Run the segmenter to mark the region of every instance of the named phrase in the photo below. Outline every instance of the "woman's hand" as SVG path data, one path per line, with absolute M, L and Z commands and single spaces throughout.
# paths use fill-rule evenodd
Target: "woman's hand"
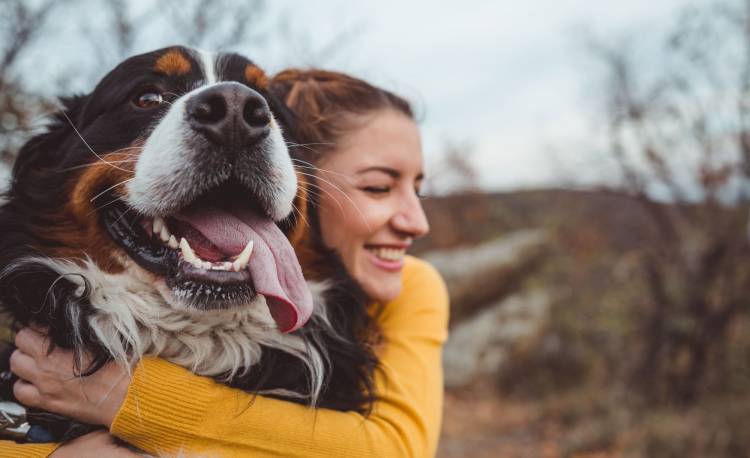
M 111 435 L 105 431 L 97 431 L 80 437 L 56 449 L 50 456 L 50 458 L 103 458 L 101 457 L 114 458 L 143 457 L 137 454 L 115 444 Z
M 15 339 L 16 351 L 10 356 L 10 369 L 21 379 L 14 384 L 13 391 L 19 402 L 27 406 L 39 408 L 73 418 L 82 422 L 109 427 L 126 396 L 130 378 L 127 371 L 115 363 L 109 363 L 93 374 L 85 377 L 75 376 L 74 352 L 59 347 L 47 355 L 48 342 L 46 336 L 30 328 L 24 328 L 18 332 Z

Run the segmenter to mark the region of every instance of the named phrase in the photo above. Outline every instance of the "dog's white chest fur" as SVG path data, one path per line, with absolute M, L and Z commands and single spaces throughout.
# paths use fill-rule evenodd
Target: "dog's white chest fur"
M 151 281 L 133 274 L 134 268 L 118 275 L 105 273 L 89 260 L 80 265 L 72 262 L 48 259 L 38 260 L 59 272 L 69 280 L 80 283 L 83 292 L 83 277 L 90 286 L 88 300 L 96 311 L 88 320 L 98 339 L 118 362 L 127 366 L 144 355 L 159 356 L 201 375 L 222 376 L 227 379 L 250 370 L 261 359 L 261 345 L 277 348 L 301 358 L 311 371 L 315 374 L 318 359 L 298 336 L 279 333 L 265 303 L 265 298 L 259 295 L 249 304 L 236 309 L 203 311 L 179 310 L 170 307 Z M 78 323 L 77 314 L 82 312 L 75 303 L 67 307 L 73 323 Z M 76 340 L 82 341 L 76 328 Z

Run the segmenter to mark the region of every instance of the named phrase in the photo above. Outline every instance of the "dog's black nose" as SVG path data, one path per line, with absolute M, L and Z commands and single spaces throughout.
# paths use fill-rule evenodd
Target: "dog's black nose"
M 235 149 L 254 144 L 266 137 L 270 131 L 271 114 L 266 100 L 257 92 L 248 87 L 236 82 L 227 82 L 217 84 L 200 92 L 187 101 L 186 108 L 189 123 L 194 130 L 204 135 L 211 141 L 217 144 Z

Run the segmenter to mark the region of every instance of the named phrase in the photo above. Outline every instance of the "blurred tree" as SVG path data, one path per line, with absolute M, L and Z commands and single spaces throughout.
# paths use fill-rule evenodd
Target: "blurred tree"
M 609 187 L 614 191 L 625 191 L 637 199 L 659 231 L 654 242 L 643 246 L 638 256 L 641 276 L 647 288 L 634 314 L 639 338 L 631 349 L 635 358 L 631 384 L 650 401 L 694 403 L 705 390 L 715 388 L 727 379 L 727 367 L 721 363 L 727 350 L 730 327 L 737 318 L 750 310 L 750 253 L 747 226 L 750 197 L 750 0 L 734 0 L 684 10 L 665 43 L 659 63 L 639 61 L 630 46 L 595 43 L 593 50 L 606 71 L 605 119 L 608 123 L 608 148 L 622 172 L 621 184 Z
M 476 169 L 476 163 L 472 160 L 475 150 L 474 145 L 466 141 L 461 142 L 453 140 L 448 140 L 443 143 L 440 159 L 433 168 L 427 179 L 427 184 L 431 192 L 443 195 L 477 194 L 482 192 L 479 183 L 479 173 Z
M 440 195 L 448 198 L 440 200 L 441 211 L 432 212 L 430 216 L 431 229 L 430 242 L 435 247 L 447 249 L 462 245 L 470 245 L 486 239 L 488 225 L 492 211 L 487 195 L 481 188 L 479 181 L 479 173 L 473 160 L 474 146 L 469 142 L 449 141 L 444 142 L 439 161 L 431 169 L 427 176 L 424 189 L 428 195 Z M 472 225 L 466 225 L 465 221 L 470 221 Z
M 4 44 L 0 52 L 0 163 L 10 164 L 14 154 L 26 138 L 26 133 L 30 130 L 35 115 L 44 111 L 46 107 L 42 98 L 29 93 L 23 89 L 23 80 L 17 70 L 20 59 L 42 32 L 47 22 L 47 18 L 53 13 L 56 7 L 62 7 L 71 1 L 47 1 L 33 5 L 21 0 L 4 0 L 0 6 L 4 14 L 0 16 L 0 35 Z
M 203 49 L 236 51 L 252 56 L 264 49 L 271 49 L 277 54 L 292 55 L 276 49 L 275 42 L 287 42 L 303 34 L 309 42 L 305 28 L 291 24 L 288 12 L 271 9 L 267 0 L 175 0 L 131 2 L 123 0 L 0 0 L 0 99 L 0 166 L 10 164 L 21 145 L 42 126 L 43 116 L 56 109 L 52 97 L 81 87 L 89 88 L 111 67 L 129 55 L 167 45 L 180 44 Z M 356 33 L 347 29 L 316 49 L 310 44 L 306 49 L 306 63 L 320 65 L 354 42 Z M 45 63 L 45 87 L 34 87 L 28 72 L 39 72 L 36 63 Z M 65 43 L 64 52 L 49 52 L 47 44 Z

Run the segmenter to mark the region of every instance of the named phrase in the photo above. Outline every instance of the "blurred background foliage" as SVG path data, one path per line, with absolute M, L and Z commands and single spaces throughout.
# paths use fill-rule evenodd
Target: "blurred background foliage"
M 447 400 L 440 456 L 750 457 L 750 316 L 750 247 L 748 243 L 748 212 L 750 196 L 750 0 L 727 0 L 682 9 L 663 43 L 648 43 L 662 59 L 660 66 L 644 65 L 637 52 L 638 38 L 590 37 L 585 46 L 599 84 L 591 86 L 591 110 L 597 114 L 604 137 L 599 153 L 617 163 L 617 172 L 586 188 L 546 188 L 496 193 L 480 190 L 470 142 L 446 142 L 435 176 L 450 176 L 451 191 L 424 200 L 433 231 L 415 246 L 417 253 L 434 263 L 447 279 L 452 301 L 451 336 L 445 351 Z M 169 42 L 216 49 L 298 48 L 307 32 L 270 13 L 264 1 L 141 2 L 140 9 L 120 0 L 99 1 L 100 15 L 71 14 L 84 37 L 85 69 L 78 60 L 52 62 L 47 91 L 28 86 L 24 74 L 56 26 L 59 13 L 88 5 L 80 0 L 37 1 L 0 1 L 0 160 L 10 166 L 21 144 L 44 127 L 44 116 L 56 109 L 50 93 L 67 93 L 81 78 L 93 82 L 108 67 L 150 41 L 161 44 L 159 31 L 171 23 Z M 303 49 L 307 62 L 325 66 L 326 57 L 347 46 L 341 37 L 320 49 Z
M 450 404 L 473 397 L 477 386 L 490 383 L 500 394 L 494 410 L 498 416 L 521 405 L 535 407 L 517 427 L 495 430 L 496 451 L 519 456 L 582 456 L 737 457 L 750 455 L 750 434 L 745 426 L 750 418 L 750 333 L 746 330 L 750 305 L 750 268 L 748 244 L 748 211 L 750 154 L 750 1 L 733 1 L 682 9 L 664 43 L 653 43 L 664 61 L 657 67 L 643 65 L 634 51 L 637 37 L 616 41 L 607 37 L 588 40 L 588 48 L 600 74 L 599 98 L 591 104 L 598 112 L 606 140 L 600 153 L 615 159 L 619 173 L 586 190 L 550 189 L 488 194 L 470 190 L 426 202 L 434 230 L 422 246 L 437 265 L 461 261 L 466 276 L 475 280 L 470 288 L 450 282 L 453 302 L 452 336 L 446 350 L 449 388 L 457 393 L 446 410 L 446 428 L 462 428 L 452 424 Z M 495 266 L 491 280 L 483 275 L 489 268 L 480 261 L 483 249 L 474 247 L 474 263 L 430 251 L 475 243 L 489 251 L 498 237 L 508 242 L 506 250 L 515 250 L 504 273 Z M 544 231 L 533 249 L 512 244 L 514 234 L 531 229 Z M 443 443 L 445 456 L 460 456 L 460 434 L 448 429 Z M 478 305 L 466 291 L 492 289 L 498 294 Z M 507 338 L 485 339 L 484 328 L 494 328 L 496 336 L 515 329 Z M 474 357 L 476 363 L 468 366 L 464 360 Z M 459 378 L 454 370 L 468 372 Z M 518 448 L 501 448 L 515 442 Z

